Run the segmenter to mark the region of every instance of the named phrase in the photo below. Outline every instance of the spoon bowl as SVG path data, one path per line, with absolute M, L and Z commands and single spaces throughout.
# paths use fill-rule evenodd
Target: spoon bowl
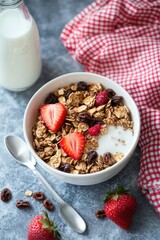
M 62 200 L 58 194 L 55 191 L 49 184 L 41 174 L 37 171 L 35 167 L 36 163 L 35 159 L 33 158 L 28 149 L 26 144 L 22 139 L 17 136 L 12 135 L 8 135 L 5 139 L 5 143 L 6 147 L 14 158 L 15 158 L 17 162 L 30 168 L 37 177 L 52 195 L 59 205 L 60 212 L 63 217 L 73 230 L 79 233 L 83 233 L 86 229 L 86 224 L 82 217 L 78 214 L 74 208 Z
M 5 140 L 5 144 L 7 148 L 11 154 L 15 159 L 20 164 L 28 166 L 28 163 L 32 164 L 33 166 L 36 165 L 36 161 L 31 155 L 31 154 L 28 149 L 27 146 L 23 140 L 22 142 L 22 139 L 18 137 L 13 135 L 8 135 L 10 136 L 6 136 Z

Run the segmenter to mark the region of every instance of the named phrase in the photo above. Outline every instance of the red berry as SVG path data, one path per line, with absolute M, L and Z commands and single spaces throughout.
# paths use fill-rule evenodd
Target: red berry
M 97 124 L 92 127 L 88 129 L 88 134 L 90 134 L 92 136 L 97 136 L 99 133 L 101 129 L 101 124 Z
M 56 229 L 56 225 L 55 227 L 53 221 L 50 220 L 47 213 L 44 210 L 44 215 L 38 215 L 33 218 L 29 224 L 28 229 L 28 240 L 55 240 L 60 238 L 60 234 L 59 233 Z
M 106 216 L 120 227 L 125 230 L 127 230 L 131 227 L 133 214 L 135 213 L 136 207 L 137 206 L 136 199 L 130 194 L 122 187 L 120 187 L 114 192 L 110 192 L 105 200 L 104 209 Z
M 60 142 L 60 145 L 64 152 L 72 158 L 76 160 L 80 159 L 82 155 L 84 149 L 85 143 L 86 142 L 85 138 L 83 134 L 79 132 L 75 132 L 71 133 L 62 138 Z
M 64 122 L 66 115 L 67 111 L 63 104 L 59 103 L 52 104 L 48 104 L 44 105 L 40 108 L 40 114 L 42 119 L 46 125 L 48 129 L 54 132 L 58 131 L 61 127 Z
M 106 104 L 108 100 L 108 95 L 106 91 L 102 91 L 98 93 L 96 97 L 95 104 L 96 108 L 97 107 L 101 105 Z

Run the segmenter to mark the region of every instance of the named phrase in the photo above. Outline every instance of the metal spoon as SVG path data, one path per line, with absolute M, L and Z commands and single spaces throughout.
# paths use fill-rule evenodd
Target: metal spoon
M 53 189 L 41 174 L 35 169 L 36 161 L 31 154 L 28 149 L 26 144 L 22 139 L 17 136 L 11 135 L 9 135 L 5 137 L 5 144 L 7 148 L 11 154 L 16 160 L 19 163 L 26 166 L 32 170 L 33 172 L 47 189 L 52 195 L 59 205 L 59 208 L 62 215 L 66 221 L 70 226 L 73 230 L 79 233 L 83 233 L 86 229 L 86 224 L 85 222 L 79 214 L 70 205 L 63 201 L 60 197 Z

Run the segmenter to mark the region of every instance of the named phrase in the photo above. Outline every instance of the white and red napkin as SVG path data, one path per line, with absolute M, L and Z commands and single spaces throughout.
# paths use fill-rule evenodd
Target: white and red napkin
M 72 57 L 80 63 L 84 65 L 86 71 L 97 73 L 108 77 L 124 87 L 131 95 L 137 104 L 139 108 L 141 116 L 141 134 L 139 142 L 142 154 L 140 164 L 140 169 L 138 181 L 138 186 L 148 200 L 154 207 L 160 217 L 160 0 L 97 0 L 87 7 L 71 21 L 65 26 L 61 34 L 61 39 Z

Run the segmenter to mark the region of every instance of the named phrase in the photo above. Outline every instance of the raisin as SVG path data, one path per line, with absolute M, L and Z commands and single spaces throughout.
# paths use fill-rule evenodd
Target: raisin
M 99 118 L 92 118 L 92 121 L 90 122 L 90 126 L 95 126 L 93 125 L 99 124 L 103 125 L 103 120 Z
M 59 171 L 60 170 L 64 172 L 68 172 L 69 173 L 71 169 L 71 165 L 68 163 L 61 163 L 59 167 Z
M 107 94 L 108 98 L 112 98 L 115 94 L 115 92 L 111 89 L 106 89 Z
M 34 198 L 39 201 L 41 201 L 45 199 L 45 196 L 43 192 L 36 192 L 34 193 L 33 194 L 33 198 Z
M 105 164 L 109 164 L 110 161 L 112 157 L 112 154 L 109 152 L 108 152 L 104 154 L 103 159 L 103 160 Z
M 89 113 L 82 113 L 84 112 L 80 113 L 79 112 L 78 117 L 81 122 L 83 122 L 87 123 L 90 127 L 94 126 L 94 125 L 99 123 L 100 124 L 102 125 L 103 123 L 102 119 L 98 118 L 96 118 L 92 117 Z
M 88 90 L 88 86 L 87 83 L 86 83 L 82 81 L 80 82 L 78 82 L 77 86 L 77 90 L 80 91 L 87 91 Z
M 81 122 L 84 122 L 89 124 L 93 119 L 89 113 L 84 113 L 82 112 L 78 114 L 78 117 Z
M 110 152 L 108 152 L 104 154 L 103 159 L 104 163 L 109 166 L 111 166 L 115 164 L 116 162 L 116 160 L 115 160 Z
M 67 100 L 69 96 L 73 91 L 70 89 L 68 89 L 65 93 L 64 95 Z
M 11 198 L 11 192 L 8 188 L 4 188 L 1 193 L 1 200 L 5 202 L 9 201 Z
M 103 210 L 97 210 L 95 214 L 96 217 L 98 218 L 102 218 L 106 217 L 105 211 Z
M 90 164 L 94 163 L 94 162 L 98 156 L 97 152 L 93 150 L 94 151 L 90 151 L 87 156 L 87 163 Z
M 30 207 L 30 205 L 29 201 L 19 200 L 16 202 L 16 207 L 19 208 L 26 208 Z
M 99 122 L 99 119 L 97 119 L 93 117 L 88 113 L 82 113 L 84 112 L 80 113 L 79 112 L 78 117 L 80 121 L 80 122 L 84 122 L 87 123 L 90 127 L 95 125 L 95 124 Z
M 54 104 L 58 102 L 58 98 L 52 93 L 48 93 L 50 94 L 46 97 L 45 102 L 45 104 Z
M 43 201 L 43 205 L 47 210 L 52 211 L 53 211 L 54 207 L 53 203 L 48 199 L 46 199 Z
M 113 96 L 111 100 L 111 105 L 113 106 L 117 106 L 121 104 L 123 98 L 120 96 Z

